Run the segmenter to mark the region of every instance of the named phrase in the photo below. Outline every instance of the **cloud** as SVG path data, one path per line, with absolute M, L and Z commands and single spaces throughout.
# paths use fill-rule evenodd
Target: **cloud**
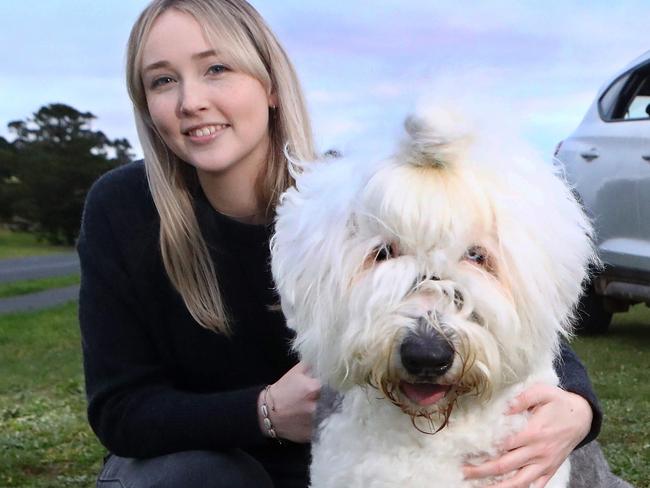
M 283 43 L 302 78 L 319 139 L 325 144 L 359 144 L 366 140 L 374 147 L 397 136 L 403 117 L 433 85 L 433 80 L 465 73 L 469 81 L 458 86 L 459 97 L 478 80 L 505 103 L 518 108 L 525 133 L 533 133 L 542 150 L 581 119 L 600 86 L 622 66 L 649 48 L 646 25 L 650 10 L 647 0 L 595 1 L 586 3 L 581 0 L 522 2 L 511 0 L 478 0 L 468 3 L 449 0 L 396 2 L 392 0 L 356 0 L 345 5 L 327 0 L 286 0 L 280 1 L 252 0 Z M 44 104 L 60 101 L 97 114 L 97 126 L 111 137 L 127 137 L 137 145 L 130 106 L 123 86 L 125 45 L 131 25 L 148 0 L 109 3 L 56 0 L 33 9 L 29 3 L 0 1 L 0 11 L 6 48 L 0 54 L 0 91 L 4 98 L 0 110 L 0 135 L 7 134 L 4 125 L 12 119 L 24 118 Z

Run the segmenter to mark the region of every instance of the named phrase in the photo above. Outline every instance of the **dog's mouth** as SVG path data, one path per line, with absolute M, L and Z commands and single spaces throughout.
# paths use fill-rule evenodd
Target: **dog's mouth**
M 404 381 L 400 381 L 400 390 L 411 402 L 422 407 L 427 407 L 436 403 L 445 397 L 451 388 L 451 385 L 444 385 L 432 383 L 411 383 Z

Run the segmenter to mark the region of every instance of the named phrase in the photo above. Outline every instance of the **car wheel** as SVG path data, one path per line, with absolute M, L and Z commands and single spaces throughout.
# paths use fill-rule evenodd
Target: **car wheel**
M 578 315 L 575 328 L 578 333 L 583 334 L 603 334 L 608 330 L 612 317 L 612 312 L 605 307 L 605 298 L 596 294 L 592 287 L 589 287 L 583 296 L 578 307 Z

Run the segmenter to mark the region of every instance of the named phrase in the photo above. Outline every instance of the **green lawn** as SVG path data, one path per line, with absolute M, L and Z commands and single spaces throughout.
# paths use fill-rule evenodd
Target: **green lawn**
M 104 451 L 93 436 L 85 421 L 82 373 L 76 304 L 69 304 L 45 311 L 0 316 L 0 446 L 0 487 L 92 487 Z M 630 313 L 615 316 L 615 323 L 607 336 L 578 338 L 575 342 L 575 348 L 588 367 L 606 412 L 605 425 L 600 438 L 613 469 L 638 488 L 650 488 L 650 383 L 646 380 L 650 362 L 650 309 L 636 306 Z
M 614 315 L 614 322 L 608 335 L 578 338 L 573 344 L 576 351 L 588 368 L 590 376 L 598 394 L 605 412 L 604 424 L 600 439 L 607 457 L 614 471 L 638 488 L 650 488 L 650 383 L 647 378 L 650 367 L 650 308 L 641 305 L 633 308 L 627 313 Z
M 0 226 L 0 259 L 25 257 L 30 256 L 49 254 L 60 252 L 68 252 L 74 249 L 64 246 L 55 246 L 42 242 L 38 242 L 35 236 L 31 234 L 23 232 L 12 232 L 5 228 Z
M 72 303 L 45 311 L 0 316 L 0 429 L 0 487 L 94 487 L 94 479 L 99 469 L 103 451 L 86 424 L 81 365 L 80 342 L 77 321 L 77 305 Z
M 0 283 L 0 298 L 10 297 L 38 292 L 50 289 L 65 287 L 80 283 L 80 273 L 75 274 L 28 280 L 6 283 Z

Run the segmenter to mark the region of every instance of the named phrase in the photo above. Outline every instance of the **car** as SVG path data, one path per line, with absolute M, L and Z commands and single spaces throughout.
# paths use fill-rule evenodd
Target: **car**
M 555 153 L 556 162 L 561 167 L 568 182 L 594 224 L 596 245 L 603 264 L 597 271 L 587 288 L 580 306 L 577 328 L 585 332 L 601 333 L 608 330 L 613 313 L 627 310 L 631 304 L 643 303 L 650 307 L 650 50 L 621 70 L 605 83 L 577 129 L 557 146 Z

